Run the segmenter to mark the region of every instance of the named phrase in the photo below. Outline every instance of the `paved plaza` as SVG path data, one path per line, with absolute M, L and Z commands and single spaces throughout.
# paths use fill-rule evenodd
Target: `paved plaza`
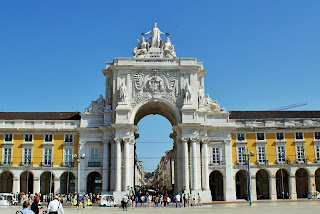
M 315 213 L 319 212 L 320 208 L 320 200 L 318 201 L 314 201 L 276 202 L 266 202 L 254 203 L 252 207 L 248 207 L 248 203 L 231 203 L 219 204 L 205 205 L 196 207 L 182 208 L 177 208 L 173 207 L 165 208 L 162 207 L 158 208 L 150 207 L 152 208 L 143 208 L 139 207 L 134 209 L 128 207 L 128 211 L 124 211 L 118 208 L 98 207 L 89 207 L 83 210 L 78 210 L 75 208 L 65 208 L 65 214 L 85 214 L 115 213 L 143 213 L 217 213 L 222 214 L 226 213 L 231 214 L 235 213 L 239 214 L 258 213 L 283 214 L 288 213 L 292 214 L 311 213 Z M 21 207 L 0 207 L 0 213 L 7 214 L 13 214 Z

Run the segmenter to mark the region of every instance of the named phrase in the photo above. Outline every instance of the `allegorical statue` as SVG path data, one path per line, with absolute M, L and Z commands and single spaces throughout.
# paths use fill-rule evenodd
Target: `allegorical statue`
M 128 95 L 127 89 L 124 83 L 122 83 L 119 89 L 119 97 L 122 102 L 126 102 L 126 99 Z
M 134 56 L 137 56 L 142 55 L 147 53 L 149 49 L 149 44 L 146 40 L 145 42 L 145 39 L 142 35 L 141 37 L 141 41 L 140 43 L 138 39 L 138 46 L 135 48 L 134 48 L 133 52 L 132 52 Z
M 147 34 L 151 34 L 152 36 L 150 40 L 150 47 L 159 48 L 160 48 L 161 42 L 160 43 L 161 39 L 160 36 L 161 34 L 168 35 L 169 35 L 168 33 L 164 33 L 159 30 L 159 28 L 157 28 L 157 23 L 154 23 L 154 27 L 149 31 L 146 33 L 142 33 L 143 36 Z
M 172 45 L 169 37 L 167 37 L 166 40 L 166 42 L 165 42 L 163 50 L 164 50 L 164 54 L 168 56 L 169 55 L 173 56 L 171 57 L 176 57 L 176 54 L 174 49 L 174 45 Z
M 204 101 L 205 97 L 204 99 L 204 91 L 203 86 L 200 86 L 198 93 L 198 97 L 199 105 L 204 105 L 205 104 Z
M 101 94 L 100 94 L 99 98 L 95 101 L 91 101 L 93 102 L 88 106 L 90 107 L 85 108 L 85 112 L 89 112 L 90 111 L 94 112 L 103 111 L 103 109 L 105 105 L 105 100 Z M 90 109 L 91 107 L 91 111 Z

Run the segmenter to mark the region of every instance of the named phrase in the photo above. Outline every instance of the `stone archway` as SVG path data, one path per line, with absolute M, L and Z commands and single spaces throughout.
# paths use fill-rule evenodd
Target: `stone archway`
M 209 182 L 211 192 L 212 200 L 213 201 L 223 201 L 224 199 L 224 190 L 223 175 L 218 171 L 214 171 L 210 173 L 210 177 Z
M 235 178 L 236 188 L 236 199 L 247 199 L 248 186 L 247 179 L 247 172 L 244 170 L 239 170 L 236 174 Z
M 289 173 L 284 169 L 279 169 L 276 173 L 276 183 L 277 199 L 289 199 L 290 194 L 292 194 L 289 191 Z
M 102 177 L 100 173 L 96 172 L 92 172 L 88 174 L 87 179 L 87 193 L 92 193 L 101 194 L 102 188 Z
M 69 193 L 74 193 L 75 191 L 75 177 L 73 173 L 71 172 L 64 172 L 60 177 L 60 193 L 66 194 Z
M 52 172 L 46 171 L 47 172 L 43 172 L 40 177 L 40 190 L 42 194 L 47 194 L 54 193 L 54 179 L 55 177 Z
M 28 193 L 29 191 L 32 195 L 33 192 L 34 186 L 34 178 L 33 173 L 29 171 L 24 171 L 26 172 L 21 173 L 20 178 L 20 192 Z
M 9 171 L 5 171 L 1 173 L 0 178 L 1 178 L 0 183 L 0 192 L 5 193 L 10 193 L 12 192 L 13 182 L 13 174 Z
M 257 199 L 270 199 L 269 188 L 269 175 L 267 171 L 263 169 L 260 169 L 256 174 L 256 183 Z
M 297 198 L 307 198 L 308 196 L 308 182 L 309 176 L 307 170 L 303 168 L 301 168 L 297 170 L 295 175 L 296 177 L 296 186 Z
M 315 179 L 316 191 L 320 192 L 320 168 L 318 168 L 315 172 Z

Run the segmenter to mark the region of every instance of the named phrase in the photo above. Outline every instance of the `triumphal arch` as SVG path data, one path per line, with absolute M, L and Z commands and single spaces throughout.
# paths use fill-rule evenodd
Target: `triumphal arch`
M 176 54 L 175 49 L 167 33 L 161 32 L 155 23 L 151 30 L 142 34 L 136 48 L 132 51 L 133 57 L 120 57 L 106 63 L 106 68 L 102 70 L 106 81 L 105 97 L 100 94 L 100 98 L 93 102 L 81 115 L 80 139 L 79 154 L 90 154 L 90 147 L 99 146 L 99 157 L 102 157 L 102 167 L 98 169 L 102 174 L 102 192 L 112 193 L 118 199 L 134 185 L 135 142 L 138 122 L 148 114 L 159 114 L 168 119 L 172 125 L 172 132 L 170 136 L 173 140 L 175 192 L 185 192 L 193 194 L 201 194 L 203 201 L 211 201 L 211 196 L 209 185 L 210 144 L 219 144 L 221 149 L 222 164 L 219 168 L 224 175 L 225 197 L 227 201 L 235 200 L 234 185 L 231 155 L 224 154 L 231 154 L 230 133 L 231 128 L 228 122 L 229 113 L 219 106 L 218 102 L 211 99 L 209 95 L 205 95 L 204 78 L 207 72 L 204 68 L 202 62 L 198 62 L 196 58 L 179 58 Z M 86 183 L 85 179 L 94 169 L 88 167 L 80 162 L 80 168 L 78 178 L 83 179 L 79 183 Z M 86 192 L 85 186 L 80 185 L 80 192 Z

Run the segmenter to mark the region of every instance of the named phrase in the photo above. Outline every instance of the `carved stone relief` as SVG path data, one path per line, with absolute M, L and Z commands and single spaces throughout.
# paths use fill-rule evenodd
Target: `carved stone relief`
M 134 106 L 143 101 L 152 98 L 162 98 L 167 100 L 173 104 L 179 103 L 179 99 L 178 95 L 179 93 L 178 89 L 179 85 L 179 81 L 177 80 L 177 76 L 170 72 L 158 72 L 156 70 L 150 73 L 148 72 L 142 72 L 136 73 L 132 75 L 133 79 L 133 96 L 132 105 Z

